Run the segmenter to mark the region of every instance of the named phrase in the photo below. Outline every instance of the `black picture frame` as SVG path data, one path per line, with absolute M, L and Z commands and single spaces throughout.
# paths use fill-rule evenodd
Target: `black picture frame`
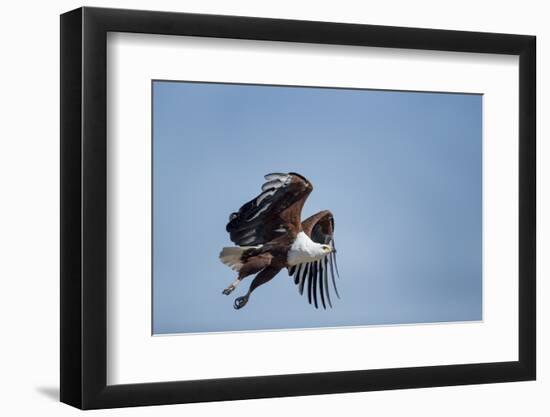
M 83 7 L 61 15 L 61 354 L 61 401 L 82 409 L 104 408 L 322 394 L 532 380 L 536 378 L 536 118 L 536 38 L 532 36 L 288 20 L 228 16 L 95 8 Z M 106 38 L 108 32 L 124 32 L 345 45 L 519 55 L 519 361 L 350 371 L 118 385 L 107 385 L 106 300 L 107 195 L 106 96 Z

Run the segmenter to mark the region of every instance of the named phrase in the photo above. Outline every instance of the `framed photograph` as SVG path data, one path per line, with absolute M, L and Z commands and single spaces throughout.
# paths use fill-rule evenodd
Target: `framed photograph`
M 535 37 L 531 36 L 242 17 L 92 8 L 83 8 L 61 15 L 61 401 L 85 409 L 534 380 L 536 373 Z

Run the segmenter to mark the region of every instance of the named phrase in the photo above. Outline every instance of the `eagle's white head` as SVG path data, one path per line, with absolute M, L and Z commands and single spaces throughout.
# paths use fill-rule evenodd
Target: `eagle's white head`
M 334 250 L 333 249 L 330 245 L 322 244 L 321 245 L 320 244 L 323 255 L 325 255 L 330 253 Z
M 299 263 L 315 261 L 322 258 L 333 251 L 333 249 L 331 245 L 317 243 L 310 239 L 304 232 L 300 232 L 291 247 L 288 254 L 288 263 L 291 265 L 295 265 Z
M 324 257 L 333 251 L 333 248 L 329 245 L 325 244 L 321 244 L 311 241 L 312 245 L 308 248 L 310 250 L 310 254 L 311 258 L 314 258 L 311 260 L 316 260 L 320 259 Z

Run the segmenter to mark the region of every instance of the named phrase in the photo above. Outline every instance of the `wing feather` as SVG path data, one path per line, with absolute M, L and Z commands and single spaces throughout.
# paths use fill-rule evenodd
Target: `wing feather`
M 308 301 L 310 305 L 312 302 L 312 286 L 314 279 L 314 272 L 315 264 L 313 263 L 310 264 L 310 269 L 308 277 Z
M 326 309 L 325 297 L 324 292 L 324 282 L 323 278 L 325 273 L 324 266 L 324 261 L 325 257 L 323 259 L 318 261 L 320 272 L 318 277 L 319 287 L 319 291 L 321 302 L 323 309 Z
M 314 305 L 316 309 L 318 308 L 317 293 L 318 272 L 318 261 L 314 262 L 314 272 L 312 280 L 313 280 L 313 289 L 312 291 L 313 295 Z
M 298 265 L 296 271 L 294 275 L 294 279 L 296 285 L 297 284 L 299 283 L 299 277 L 303 268 L 305 268 L 305 265 Z
M 332 253 L 330 258 L 331 276 L 334 289 L 336 294 L 339 299 L 340 297 L 340 296 L 337 289 L 334 271 L 333 264 L 334 262 L 335 264 L 335 258 L 336 260 L 334 253 Z
M 304 270 L 301 273 L 299 277 L 299 291 L 300 295 L 303 295 L 304 287 L 305 280 L 306 280 L 309 273 L 309 264 L 307 263 L 306 262 Z
M 330 295 L 331 290 L 329 287 L 329 275 L 332 282 L 332 286 L 337 298 L 340 298 L 336 283 L 336 277 L 339 277 L 336 261 L 336 251 L 334 241 L 334 219 L 331 211 L 325 210 L 314 215 L 302 222 L 302 230 L 314 241 L 318 243 L 332 245 L 333 251 L 317 261 L 301 264 L 305 266 L 306 271 L 303 280 L 299 275 L 297 267 L 293 267 L 289 268 L 289 275 L 294 276 L 294 281 L 299 287 L 299 293 L 303 295 L 304 281 L 308 280 L 308 302 L 318 308 L 320 299 L 320 303 L 325 309 L 327 304 L 331 308 L 333 307 Z
M 323 280 L 323 284 L 325 289 L 325 293 L 329 307 L 332 308 L 332 305 L 330 297 L 330 292 L 328 286 L 328 257 L 326 257 L 322 260 L 324 261 Z
M 288 234 L 291 239 L 301 231 L 301 210 L 306 200 L 313 188 L 310 182 L 301 175 L 294 173 L 283 174 L 279 173 L 265 175 L 266 182 L 262 186 L 262 192 L 255 198 L 244 204 L 238 211 L 231 214 L 226 229 L 230 235 L 230 239 L 238 246 L 251 246 L 262 245 L 274 239 Z

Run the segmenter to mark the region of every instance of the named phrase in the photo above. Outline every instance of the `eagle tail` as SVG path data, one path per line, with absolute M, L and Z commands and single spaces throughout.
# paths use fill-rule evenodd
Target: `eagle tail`
M 228 266 L 235 271 L 239 271 L 242 266 L 243 266 L 242 257 L 245 252 L 251 249 L 256 249 L 260 246 L 235 246 L 233 247 L 224 247 L 220 253 L 219 258 L 221 262 Z

